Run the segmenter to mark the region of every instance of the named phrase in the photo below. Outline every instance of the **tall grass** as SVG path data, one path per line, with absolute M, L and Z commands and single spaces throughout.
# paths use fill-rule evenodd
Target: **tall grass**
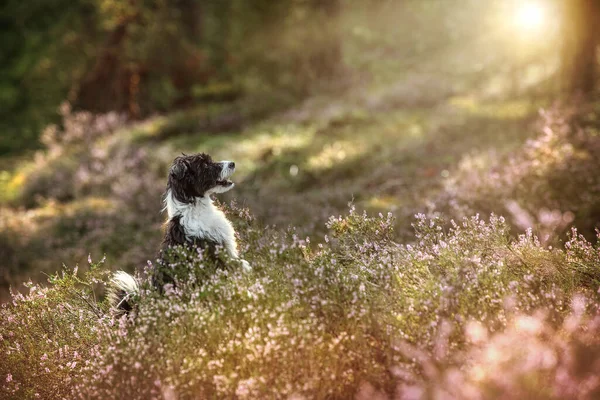
M 98 288 L 107 282 L 107 266 L 92 261 L 84 274 L 72 268 L 52 277 L 47 287 L 32 286 L 28 295 L 14 294 L 12 302 L 0 309 L 0 373 L 3 395 L 18 398 L 291 398 L 346 398 L 375 395 L 403 398 L 421 398 L 425 393 L 433 398 L 520 398 L 521 394 L 539 393 L 542 398 L 556 398 L 573 392 L 573 385 L 585 385 L 580 398 L 592 398 L 600 383 L 593 378 L 597 367 L 584 354 L 597 352 L 599 340 L 595 329 L 598 309 L 599 249 L 574 232 L 564 251 L 545 247 L 530 232 L 511 240 L 504 218 L 494 216 L 487 222 L 475 216 L 450 225 L 418 215 L 414 224 L 415 242 L 405 245 L 393 242 L 393 216 L 371 217 L 351 209 L 345 216 L 331 217 L 327 223 L 328 235 L 322 238 L 300 238 L 291 230 L 284 233 L 259 225 L 246 210 L 234 206 L 227 209 L 241 235 L 244 257 L 253 265 L 253 271 L 245 274 L 231 262 L 231 268 L 219 268 L 199 252 L 175 248 L 172 262 L 159 266 L 177 273 L 178 285 L 167 285 L 162 296 L 146 284 L 133 313 L 117 319 L 96 296 Z

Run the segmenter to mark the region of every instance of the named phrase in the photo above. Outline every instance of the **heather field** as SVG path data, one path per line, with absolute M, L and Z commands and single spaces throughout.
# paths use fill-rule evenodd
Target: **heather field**
M 600 101 L 597 90 L 597 39 L 584 28 L 596 24 L 594 2 L 549 0 L 497 3 L 466 0 L 347 1 L 343 0 L 180 2 L 57 1 L 44 7 L 9 1 L 0 11 L 16 44 L 0 46 L 12 61 L 2 68 L 0 156 L 0 399 L 415 399 L 600 399 Z M 161 202 L 171 161 L 180 154 L 199 152 L 236 162 L 235 188 L 215 199 L 236 228 L 241 255 L 253 268 L 245 272 L 225 256 L 217 263 L 199 249 L 174 248 L 169 265 L 156 261 L 166 218 Z M 132 313 L 117 315 L 104 297 L 113 271 L 133 272 L 143 285 Z M 154 272 L 167 267 L 176 281 L 158 290 L 151 285 Z

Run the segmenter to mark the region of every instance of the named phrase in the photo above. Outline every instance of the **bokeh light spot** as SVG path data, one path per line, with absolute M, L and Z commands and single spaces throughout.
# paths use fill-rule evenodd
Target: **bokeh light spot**
M 515 23 L 519 29 L 529 31 L 537 31 L 542 28 L 546 19 L 546 11 L 543 5 L 539 2 L 530 1 L 532 2 L 528 2 L 519 4 L 515 12 Z

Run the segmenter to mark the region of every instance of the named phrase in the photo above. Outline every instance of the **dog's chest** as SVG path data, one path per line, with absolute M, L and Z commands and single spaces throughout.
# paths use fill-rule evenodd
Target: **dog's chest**
M 222 211 L 211 204 L 191 207 L 184 212 L 180 221 L 183 227 L 187 238 L 191 239 L 195 238 L 208 239 L 220 244 L 224 244 L 230 241 L 234 238 L 234 231 L 232 225 L 227 219 Z

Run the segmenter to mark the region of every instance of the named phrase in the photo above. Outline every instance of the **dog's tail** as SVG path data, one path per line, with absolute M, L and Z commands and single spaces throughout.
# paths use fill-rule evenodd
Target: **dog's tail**
M 117 271 L 113 276 L 108 286 L 107 297 L 112 310 L 118 313 L 128 313 L 133 309 L 134 303 L 134 299 L 139 296 L 140 290 L 139 284 L 133 276 L 123 271 Z

